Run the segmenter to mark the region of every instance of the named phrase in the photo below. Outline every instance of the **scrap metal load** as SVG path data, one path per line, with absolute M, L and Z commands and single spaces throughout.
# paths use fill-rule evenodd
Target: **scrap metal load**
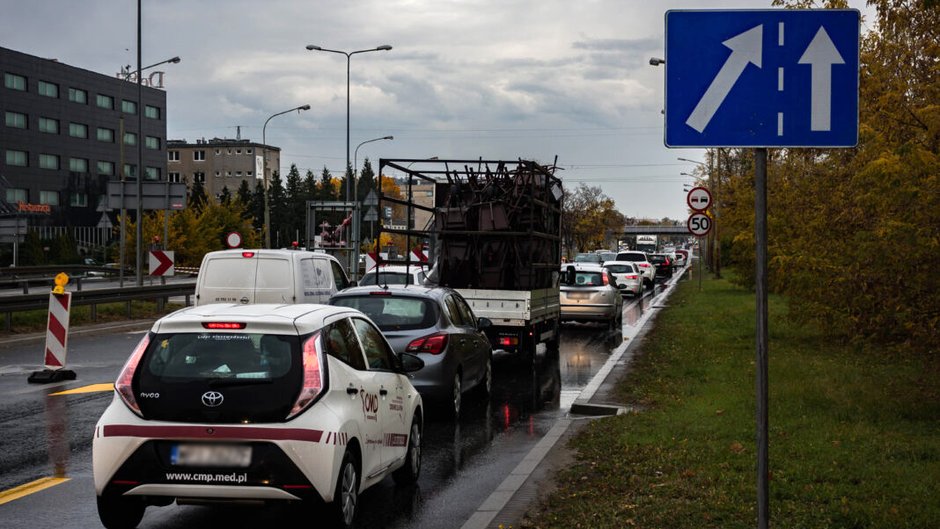
M 501 289 L 533 289 L 553 287 L 556 283 L 559 259 L 561 182 L 548 169 L 533 162 L 520 162 L 513 164 L 500 163 L 493 167 L 485 165 L 478 171 L 467 165 L 462 173 L 455 170 L 448 171 L 448 183 L 438 183 L 437 194 L 440 198 L 435 217 L 435 230 L 438 240 L 438 279 L 440 284 L 456 288 Z
M 403 170 L 409 175 L 407 197 L 412 197 L 411 183 L 423 180 L 435 185 L 432 216 L 427 225 L 416 227 L 428 235 L 439 284 L 460 289 L 532 290 L 556 287 L 560 260 L 561 201 L 563 194 L 561 180 L 554 176 L 555 166 L 544 166 L 532 161 L 382 160 L 381 165 Z M 402 202 L 422 209 L 413 198 Z M 408 167 L 409 163 L 417 166 L 413 171 Z

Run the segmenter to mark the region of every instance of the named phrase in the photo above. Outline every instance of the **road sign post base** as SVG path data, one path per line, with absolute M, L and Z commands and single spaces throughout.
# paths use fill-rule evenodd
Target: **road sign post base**
M 44 384 L 72 380 L 76 380 L 76 374 L 74 371 L 66 369 L 61 369 L 55 370 L 45 369 L 45 370 L 33 372 L 28 378 L 28 383 L 35 383 Z

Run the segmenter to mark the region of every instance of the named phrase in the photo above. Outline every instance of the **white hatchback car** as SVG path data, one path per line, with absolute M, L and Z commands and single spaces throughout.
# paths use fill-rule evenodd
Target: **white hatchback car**
M 186 308 L 158 320 L 135 348 L 115 383 L 115 397 L 96 425 L 93 442 L 93 470 L 99 515 L 106 528 L 135 527 L 141 520 L 146 506 L 172 503 L 267 502 L 325 503 L 339 527 L 352 527 L 360 492 L 391 474 L 396 482 L 413 483 L 420 473 L 423 403 L 406 374 L 424 366 L 418 357 L 408 354 L 396 355 L 375 325 L 359 311 L 343 307 L 306 304 L 284 305 L 213 305 Z
M 638 266 L 640 271 L 643 275 L 643 282 L 646 287 L 651 288 L 655 281 L 656 268 L 650 261 L 647 253 L 639 251 L 625 251 L 617 254 L 615 261 L 628 261 L 633 262 Z
M 615 281 L 617 286 L 623 294 L 630 294 L 636 297 L 642 295 L 644 287 L 643 276 L 637 263 L 625 261 L 607 261 L 603 263 L 603 267 L 609 270 Z

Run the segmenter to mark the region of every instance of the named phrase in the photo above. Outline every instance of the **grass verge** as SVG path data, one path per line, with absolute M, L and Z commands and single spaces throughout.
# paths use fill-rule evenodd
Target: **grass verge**
M 618 388 L 624 400 L 645 411 L 591 422 L 570 442 L 578 462 L 556 475 L 558 488 L 522 521 L 523 528 L 753 528 L 756 518 L 755 373 L 755 296 L 722 280 L 710 280 L 700 293 L 697 281 L 683 282 L 670 300 L 670 308 L 659 315 L 628 375 Z M 834 343 L 817 329 L 787 321 L 785 299 L 770 296 L 769 393 L 770 525 L 791 528 L 940 528 L 940 397 L 937 358 L 900 350 L 866 349 Z

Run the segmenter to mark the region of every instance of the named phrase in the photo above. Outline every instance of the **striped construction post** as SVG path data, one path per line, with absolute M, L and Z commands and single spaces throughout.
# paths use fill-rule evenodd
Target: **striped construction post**
M 44 358 L 44 370 L 33 372 L 27 380 L 31 383 L 48 383 L 75 379 L 76 375 L 73 371 L 65 369 L 68 337 L 71 299 L 71 293 L 63 289 L 69 278 L 64 273 L 56 277 L 56 288 L 50 293 L 49 306 Z
M 45 368 L 51 370 L 56 370 L 64 368 L 66 361 L 71 295 L 70 291 L 60 294 L 50 293 L 48 319 L 45 346 L 45 356 L 44 360 Z

